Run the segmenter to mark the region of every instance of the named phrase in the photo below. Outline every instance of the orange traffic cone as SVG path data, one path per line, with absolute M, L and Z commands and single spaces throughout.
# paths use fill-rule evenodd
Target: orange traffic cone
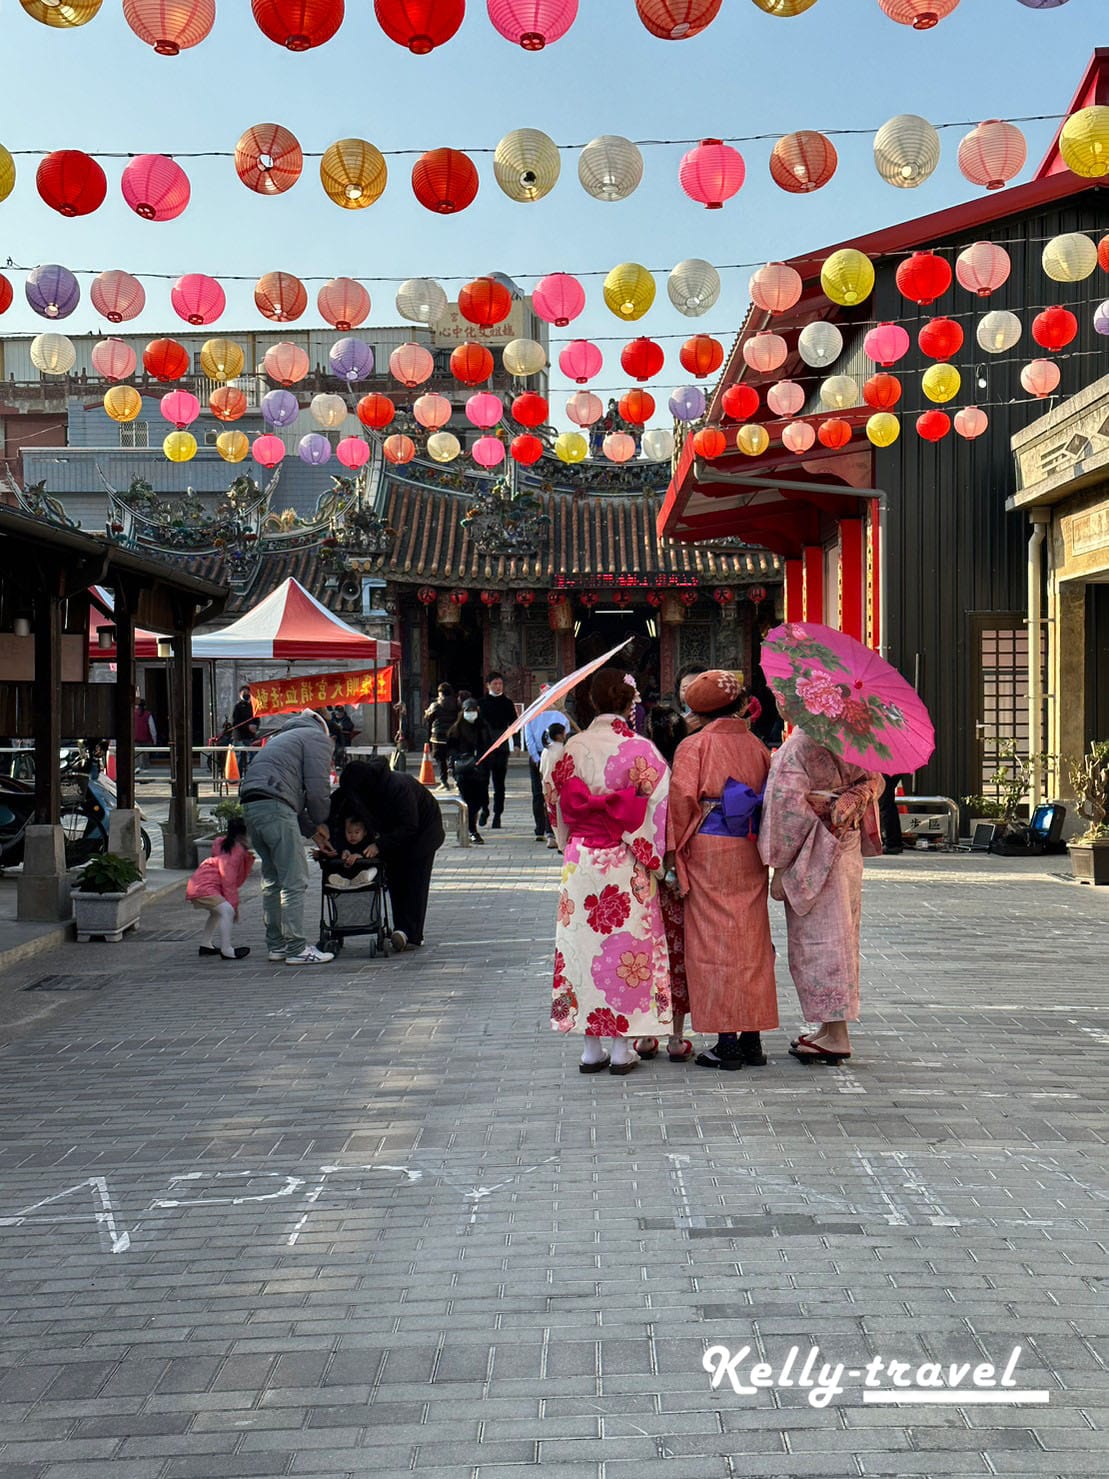
M 228 746 L 225 763 L 225 779 L 228 783 L 240 781 L 240 773 L 234 749 Z
M 116 779 L 116 759 L 115 744 L 110 745 L 105 759 L 104 770 L 107 778 L 114 782 Z
M 418 778 L 421 784 L 433 787 L 436 783 L 436 776 L 434 764 L 432 758 L 430 744 L 425 743 Z
M 903 784 L 899 784 L 896 789 L 896 798 L 905 798 L 906 792 Z M 900 815 L 908 815 L 909 809 L 906 805 L 898 805 L 897 809 Z

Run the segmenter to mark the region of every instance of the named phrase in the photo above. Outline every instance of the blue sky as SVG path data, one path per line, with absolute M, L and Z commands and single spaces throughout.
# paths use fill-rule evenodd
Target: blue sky
M 1104 0 L 1078 0 L 1038 13 L 1013 0 L 966 0 L 932 32 L 916 32 L 887 20 L 875 0 L 820 0 L 806 15 L 788 20 L 766 17 L 748 0 L 725 0 L 720 18 L 701 36 L 679 44 L 654 40 L 639 23 L 632 0 L 582 0 L 579 19 L 565 38 L 540 54 L 524 54 L 493 32 L 482 0 L 470 0 L 460 34 L 430 57 L 414 58 L 380 33 L 369 0 L 348 0 L 346 22 L 333 42 L 299 56 L 275 46 L 255 27 L 247 0 L 220 0 L 215 30 L 198 48 L 169 60 L 144 47 L 124 24 L 118 0 L 106 0 L 99 18 L 77 31 L 53 31 L 29 19 L 15 0 L 0 0 L 0 42 L 7 65 L 0 109 L 0 141 L 10 149 L 157 152 L 231 150 L 246 126 L 263 121 L 283 123 L 314 152 L 349 134 L 367 138 L 384 151 L 432 147 L 489 148 L 513 127 L 537 126 L 563 145 L 582 144 L 601 132 L 653 140 L 783 133 L 801 128 L 873 130 L 897 112 L 919 112 L 937 123 L 1064 112 L 1095 45 L 1109 42 Z M 719 264 L 774 260 L 976 195 L 957 169 L 954 152 L 965 129 L 943 130 L 944 158 L 932 179 L 914 192 L 891 189 L 875 173 L 869 136 L 839 139 L 840 172 L 828 187 L 808 197 L 789 197 L 771 182 L 766 165 L 772 140 L 740 145 L 749 171 L 743 191 L 721 211 L 708 212 L 683 196 L 676 179 L 682 146 L 646 147 L 644 183 L 627 202 L 592 202 L 577 183 L 576 152 L 565 151 L 560 183 L 543 202 L 519 206 L 500 194 L 488 155 L 476 156 L 482 184 L 476 203 L 455 217 L 437 218 L 418 205 L 410 188 L 411 157 L 392 158 L 386 195 L 366 212 L 345 212 L 324 197 L 313 159 L 294 190 L 270 200 L 242 187 L 228 158 L 183 161 L 193 183 L 192 203 L 175 223 L 146 223 L 129 211 L 118 192 L 123 160 L 106 160 L 108 200 L 92 217 L 66 221 L 41 203 L 34 186 L 35 158 L 20 157 L 16 190 L 0 207 L 0 263 L 60 262 L 76 270 L 120 267 L 135 273 L 202 271 L 223 280 L 230 303 L 217 331 L 264 326 L 246 284 L 226 280 L 279 268 L 307 278 L 346 274 L 366 280 L 375 301 L 371 323 L 395 323 L 394 283 L 369 283 L 370 278 L 439 277 L 450 290 L 483 271 L 505 270 L 527 289 L 544 271 L 600 272 L 628 258 L 659 270 L 656 306 L 629 332 L 602 306 L 599 276 L 585 278 L 590 304 L 569 333 L 605 339 L 606 366 L 594 389 L 623 390 L 618 350 L 637 331 L 662 338 L 668 360 L 654 393 L 688 380 L 676 360 L 681 338 L 697 330 L 732 335 L 746 310 L 749 269 L 725 271 L 720 303 L 703 319 L 683 319 L 665 297 L 665 271 L 694 255 Z M 148 310 L 127 331 L 173 331 L 168 282 L 147 281 Z M 6 269 L 17 295 L 0 331 L 33 333 L 49 327 L 24 304 L 21 273 Z M 82 276 L 83 304 L 59 328 L 77 334 L 102 328 L 87 296 L 89 277 Z M 1051 140 L 1053 123 L 1028 123 L 1029 176 Z

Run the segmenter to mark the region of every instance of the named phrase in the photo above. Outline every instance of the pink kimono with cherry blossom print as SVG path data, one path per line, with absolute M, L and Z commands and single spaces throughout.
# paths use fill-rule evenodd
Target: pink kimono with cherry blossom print
M 585 731 L 570 738 L 551 778 L 556 797 L 556 834 L 565 854 L 557 914 L 552 1020 L 554 1030 L 597 1036 L 657 1036 L 672 1025 L 669 960 L 659 895 L 666 836 L 669 775 L 666 763 L 652 743 L 614 715 L 600 715 Z

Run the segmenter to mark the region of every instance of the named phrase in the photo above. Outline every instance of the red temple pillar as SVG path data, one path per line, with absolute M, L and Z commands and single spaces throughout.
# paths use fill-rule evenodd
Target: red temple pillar
M 880 504 L 876 498 L 870 502 L 866 556 L 867 634 L 867 645 L 880 652 L 886 634 L 881 631 L 880 610 L 881 561 L 882 555 L 880 540 Z
M 866 642 L 866 561 L 864 520 L 859 519 L 843 519 L 839 525 L 841 550 L 838 601 L 838 621 L 840 630 L 862 642 Z
M 803 549 L 801 562 L 803 567 L 803 620 L 820 623 L 824 622 L 824 550 L 822 546 L 814 545 L 806 545 Z
M 803 600 L 803 566 L 801 558 L 785 558 L 784 563 L 784 620 L 788 622 L 800 622 L 803 618 L 804 607 Z

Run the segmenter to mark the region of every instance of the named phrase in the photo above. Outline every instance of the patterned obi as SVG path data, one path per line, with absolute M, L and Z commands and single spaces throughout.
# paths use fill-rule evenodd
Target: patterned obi
M 631 787 L 601 795 L 594 794 L 580 777 L 572 777 L 562 788 L 559 796 L 562 815 L 571 839 L 595 848 L 609 848 L 620 843 L 626 833 L 637 831 L 646 816 L 648 800 Z
M 699 830 L 702 834 L 740 838 L 757 837 L 763 802 L 763 793 L 755 791 L 747 785 L 730 778 L 725 783 L 721 798 L 703 798 L 702 805 L 708 807 Z

